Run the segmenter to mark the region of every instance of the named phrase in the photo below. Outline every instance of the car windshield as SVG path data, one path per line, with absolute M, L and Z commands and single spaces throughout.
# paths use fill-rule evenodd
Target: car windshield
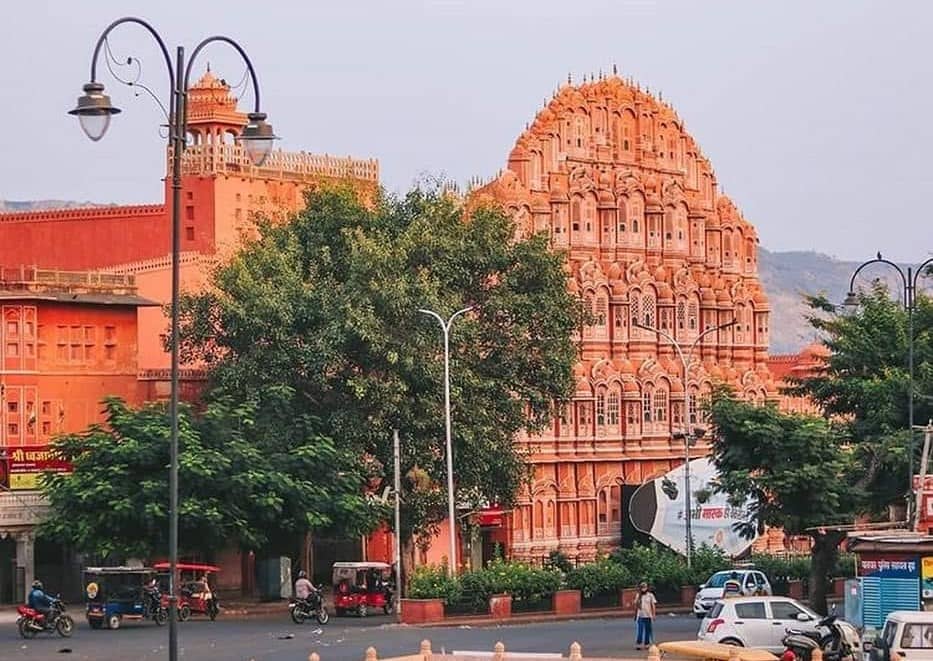
M 712 576 L 706 584 L 706 587 L 715 588 L 723 588 L 726 582 L 732 576 L 733 572 L 718 572 Z

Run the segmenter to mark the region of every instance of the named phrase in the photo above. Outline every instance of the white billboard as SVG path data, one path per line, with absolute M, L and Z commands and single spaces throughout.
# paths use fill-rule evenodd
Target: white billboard
M 715 492 L 716 469 L 708 458 L 690 460 L 691 514 L 691 529 L 694 549 L 704 544 L 722 549 L 727 555 L 736 556 L 748 549 L 755 540 L 743 538 L 735 529 L 735 524 L 748 520 L 749 501 L 739 506 L 731 505 L 727 499 L 727 495 Z M 640 486 L 633 495 L 629 507 L 629 515 L 636 529 L 650 535 L 663 544 L 680 553 L 686 553 L 685 511 L 685 478 L 683 464 L 662 476 Z

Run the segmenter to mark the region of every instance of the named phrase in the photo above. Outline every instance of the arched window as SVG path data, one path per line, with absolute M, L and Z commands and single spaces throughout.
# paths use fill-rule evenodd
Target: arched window
M 601 388 L 597 396 L 596 403 L 596 423 L 598 427 L 604 427 L 606 424 L 606 400 L 607 394 L 605 388 Z
M 687 315 L 688 321 L 688 328 L 693 333 L 697 333 L 699 324 L 698 320 L 699 316 L 699 303 L 696 294 L 692 295 L 688 305 L 688 311 Z
M 665 211 L 664 216 L 664 237 L 665 245 L 669 246 L 673 242 L 675 219 L 674 220 L 675 212 L 673 208 L 668 207 Z
M 618 202 L 617 229 L 620 241 L 623 240 L 623 235 L 625 234 L 627 225 L 628 211 L 628 205 L 625 197 L 620 197 Z
M 574 118 L 573 131 L 574 129 L 573 146 L 577 148 L 583 148 L 586 131 L 586 116 L 579 112 Z
M 582 200 L 580 196 L 574 196 L 574 197 L 571 203 L 571 230 L 575 233 L 580 231 L 583 213 Z
M 740 343 L 745 342 L 745 336 L 746 310 L 745 305 L 741 303 L 737 303 L 735 307 L 735 313 L 736 323 L 734 327 L 734 334 L 735 342 Z
M 722 232 L 723 252 L 723 266 L 731 267 L 733 264 L 733 244 L 732 237 L 733 233 L 731 229 L 726 229 Z
M 615 430 L 618 429 L 620 418 L 620 401 L 619 394 L 616 390 L 612 390 L 607 394 L 606 409 L 606 419 L 609 426 Z
M 634 151 L 634 141 L 636 133 L 636 119 L 634 113 L 628 109 L 622 112 L 622 152 L 626 157 L 630 157 Z
M 642 296 L 641 324 L 648 327 L 652 328 L 656 327 L 656 302 L 653 290 L 649 288 L 644 293 Z
M 554 240 L 555 244 L 560 245 L 566 245 L 568 239 L 567 224 L 566 209 L 564 205 L 554 205 L 553 210 Z
M 698 390 L 696 386 L 692 386 L 688 391 L 689 419 L 689 423 L 692 425 L 697 423 L 699 419 L 699 409 Z
M 595 225 L 597 204 L 595 195 L 591 193 L 586 195 L 584 199 L 583 214 L 584 231 L 591 239 Z
M 682 297 L 677 299 L 676 308 L 676 329 L 679 336 L 685 333 L 687 326 L 687 304 L 685 299 Z
M 598 294 L 595 300 L 595 307 L 594 311 L 595 321 L 595 325 L 603 331 L 607 328 L 608 312 L 608 300 L 605 294 Z
M 631 220 L 631 230 L 633 234 L 639 235 L 641 223 L 643 216 L 644 206 L 640 194 L 634 194 L 630 201 L 629 216 Z M 639 237 L 635 237 L 636 242 L 639 241 Z
M 608 523 L 608 499 L 607 490 L 605 488 L 599 492 L 598 501 L 598 522 L 600 525 L 604 525 Z
M 646 385 L 643 392 L 642 403 L 642 412 L 643 422 L 646 424 L 650 424 L 653 420 L 653 388 Z
M 660 387 L 654 391 L 654 413 L 653 417 L 655 422 L 662 423 L 667 421 L 668 417 L 668 409 L 669 403 L 667 389 Z

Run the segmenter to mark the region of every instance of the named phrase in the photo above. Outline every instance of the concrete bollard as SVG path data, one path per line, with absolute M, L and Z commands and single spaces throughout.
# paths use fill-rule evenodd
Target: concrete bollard
M 648 650 L 648 655 L 647 657 L 649 661 L 660 661 L 660 652 L 659 648 L 655 645 L 651 645 Z
M 312 652 L 308 657 L 308 661 L 320 661 L 320 657 L 319 656 L 316 652 Z
M 364 661 L 377 661 L 377 652 L 374 647 L 370 646 L 370 647 L 366 649 L 365 654 Z
M 739 649 L 738 647 L 733 645 L 734 646 L 730 646 L 729 655 L 729 661 L 739 661 L 740 658 Z M 821 659 L 812 658 L 811 661 L 821 661 Z
M 503 661 L 505 652 L 505 645 L 500 641 L 495 644 L 493 657 L 494 661 Z
M 570 661 L 577 661 L 582 659 L 582 649 L 580 644 L 576 641 L 571 644 L 569 657 Z
M 425 660 L 426 661 L 431 657 L 433 653 L 430 640 L 426 639 L 421 642 L 420 647 L 420 653 Z

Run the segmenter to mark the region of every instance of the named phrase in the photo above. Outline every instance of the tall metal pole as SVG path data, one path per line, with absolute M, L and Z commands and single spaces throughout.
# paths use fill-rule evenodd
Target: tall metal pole
M 401 549 L 400 491 L 401 487 L 400 478 L 400 445 L 399 432 L 396 428 L 393 432 L 394 483 L 394 522 L 395 526 L 394 543 L 394 553 L 396 588 L 396 612 L 400 620 L 402 607 Z
M 690 422 L 689 392 L 688 381 L 689 366 L 692 362 L 693 351 L 703 338 L 710 334 L 730 327 L 736 324 L 736 320 L 708 328 L 698 335 L 691 345 L 688 355 L 685 355 L 679 342 L 669 332 L 653 327 L 635 323 L 635 327 L 650 331 L 667 340 L 673 347 L 677 353 L 682 365 L 683 373 L 684 401 L 684 459 L 685 539 L 685 556 L 688 569 L 692 567 L 692 516 L 691 511 L 692 501 L 690 471 L 690 449 L 693 432 L 693 428 Z
M 452 323 L 459 316 L 473 309 L 472 305 L 456 312 L 446 321 L 435 312 L 419 308 L 419 312 L 432 316 L 440 323 L 443 332 L 444 348 L 444 396 L 445 418 L 446 462 L 447 476 L 449 545 L 448 570 L 451 577 L 457 574 L 456 518 L 453 467 L 453 454 L 451 428 L 450 386 L 449 355 L 449 334 Z
M 444 374 L 445 384 L 444 389 L 446 457 L 448 504 L 449 544 L 449 568 L 450 576 L 455 576 L 457 572 L 456 516 L 455 509 L 454 483 L 453 472 L 453 455 L 451 429 L 450 386 L 449 359 L 449 331 L 450 327 L 449 323 L 444 326 L 443 332 L 444 342 Z
M 176 575 L 178 558 L 178 469 L 179 435 L 178 410 L 179 400 L 179 328 L 180 254 L 181 196 L 182 180 L 181 176 L 182 154 L 186 139 L 184 121 L 185 113 L 184 66 L 184 48 L 179 46 L 176 52 L 176 65 L 175 86 L 173 90 L 172 145 L 172 264 L 171 287 L 171 372 L 170 417 L 171 421 L 170 462 L 169 561 L 170 565 L 169 584 L 169 661 L 177 661 L 178 649 Z

